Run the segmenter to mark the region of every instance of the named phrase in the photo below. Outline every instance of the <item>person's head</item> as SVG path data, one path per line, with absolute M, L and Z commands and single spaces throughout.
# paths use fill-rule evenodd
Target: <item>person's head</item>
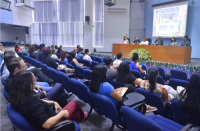
M 2 48 L 4 47 L 2 43 L 0 43 L 0 49 L 4 49 Z
M 123 40 L 126 40 L 127 38 L 128 37 L 124 36 Z
M 113 61 L 111 57 L 109 56 L 108 56 L 104 58 L 104 62 L 106 66 L 111 66 Z
M 62 48 L 62 45 L 60 45 L 59 48 Z
M 116 58 L 122 60 L 122 52 L 118 52 L 116 56 L 118 57 Z
M 63 61 L 65 61 L 63 60 L 67 57 L 67 53 L 66 52 L 62 52 L 60 56 L 62 62 Z
M 34 48 L 33 44 L 31 47 L 30 45 L 28 52 L 30 53 L 34 53 L 35 48 Z
M 25 44 L 24 48 L 29 49 L 30 45 L 29 44 Z
M 35 50 L 36 52 L 39 48 L 40 47 L 36 44 L 34 44 L 35 48 Z
M 42 58 L 41 62 L 44 63 L 46 63 L 46 58 L 47 58 L 51 57 L 52 53 L 51 55 L 51 50 L 47 49 L 49 48 L 44 48 L 42 52 Z
M 58 49 L 58 47 L 59 46 L 55 45 L 55 49 Z
M 136 35 L 135 40 L 138 40 L 138 37 Z
M 55 49 L 54 45 L 51 45 L 51 49 Z
M 143 40 L 144 42 L 148 40 L 144 37 Z
M 47 46 L 47 48 L 51 50 L 51 46 Z
M 107 81 L 106 76 L 106 74 L 107 70 L 105 66 L 98 64 L 100 65 L 96 65 L 93 69 L 92 72 L 91 81 L 89 87 L 90 90 L 97 93 L 100 86 L 102 82 L 106 82 Z
M 138 55 L 138 53 L 133 53 L 132 60 L 132 61 L 137 62 L 139 58 Z
M 155 90 L 156 86 L 156 81 L 159 74 L 158 68 L 154 67 L 150 67 L 148 70 L 148 78 L 150 86 L 149 88 L 150 92 L 153 92 Z
M 75 58 L 76 58 L 76 52 L 73 51 L 69 53 L 68 62 L 69 62 Z
M 88 56 L 89 52 L 89 49 L 85 49 L 84 51 L 86 55 L 87 54 Z
M 16 44 L 15 48 L 15 52 L 17 48 L 20 48 L 20 45 L 18 44 Z
M 77 49 L 81 48 L 80 45 L 77 45 Z
M 45 49 L 45 44 L 40 44 L 39 47 L 40 51 L 43 51 L 44 47 Z
M 24 70 L 25 71 L 21 71 L 17 73 L 16 74 L 13 79 L 12 81 L 11 88 L 9 92 L 9 101 L 11 104 L 13 108 L 17 108 L 18 105 L 22 105 L 25 101 L 27 97 L 27 96 L 31 96 L 32 94 L 32 92 L 35 87 L 36 82 L 35 77 L 30 71 Z
M 185 87 L 185 91 L 184 89 L 180 94 L 181 98 L 180 96 L 180 101 L 183 101 L 182 110 L 186 117 L 188 117 L 194 119 L 199 118 L 199 113 L 200 97 L 200 73 L 198 72 L 199 73 L 194 73 L 190 78 L 189 84 Z
M 52 50 L 52 54 L 56 54 L 56 50 Z
M 77 48 L 74 48 L 73 50 L 76 54 L 78 50 L 77 49 Z
M 79 53 L 83 53 L 83 48 L 79 48 Z
M 157 38 L 158 41 L 162 39 L 161 38 L 160 36 L 158 37 Z
M 12 58 L 16 58 L 16 57 L 14 53 L 6 53 L 4 56 L 4 64 L 6 65 L 10 59 L 11 60 Z
M 19 57 L 20 58 L 13 58 L 8 61 L 6 65 L 8 70 L 10 73 L 11 74 L 15 75 L 17 73 L 21 71 L 23 71 L 27 69 L 27 67 L 24 61 Z
M 14 54 L 15 56 L 15 54 L 14 50 L 5 50 L 4 53 L 4 55 L 8 53 Z
M 183 39 L 185 41 L 189 40 L 188 39 L 188 36 L 184 36 Z
M 127 74 L 130 74 L 130 68 L 128 63 L 126 62 L 121 62 L 119 66 L 117 80 L 118 82 L 125 83 L 125 79 L 124 79 Z
M 18 40 L 18 37 L 16 37 L 16 40 Z
M 171 42 L 176 42 L 176 38 L 174 37 L 172 37 L 171 40 Z

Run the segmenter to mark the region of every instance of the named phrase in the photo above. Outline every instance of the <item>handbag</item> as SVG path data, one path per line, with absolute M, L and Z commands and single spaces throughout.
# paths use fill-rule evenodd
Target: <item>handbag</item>
M 44 131 L 75 131 L 75 124 L 70 120 L 65 120 L 63 121 L 62 121 L 58 123 L 49 129 Z

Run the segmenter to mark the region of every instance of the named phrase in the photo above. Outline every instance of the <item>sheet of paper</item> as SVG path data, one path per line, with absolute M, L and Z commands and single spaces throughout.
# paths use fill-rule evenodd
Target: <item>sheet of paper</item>
M 128 88 L 127 87 L 123 87 L 121 95 L 122 97 L 124 95 Z

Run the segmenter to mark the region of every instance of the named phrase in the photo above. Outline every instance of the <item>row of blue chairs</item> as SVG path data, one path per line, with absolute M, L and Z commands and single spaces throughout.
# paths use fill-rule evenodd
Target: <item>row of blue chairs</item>
M 4 44 L 2 45 L 4 46 L 14 46 L 14 42 L 1 42 L 0 43 Z

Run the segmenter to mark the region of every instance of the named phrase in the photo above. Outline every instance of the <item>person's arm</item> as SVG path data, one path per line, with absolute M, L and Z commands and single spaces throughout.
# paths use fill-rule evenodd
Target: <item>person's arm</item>
M 137 85 L 140 85 L 142 81 L 142 79 L 138 78 L 133 82 L 133 83 Z
M 190 46 L 191 45 L 190 41 L 187 41 L 186 44 L 186 46 Z
M 143 71 L 140 65 L 139 64 L 138 62 L 136 65 L 138 70 L 142 73 L 140 74 L 143 74 Z
M 80 66 L 84 66 L 82 64 L 78 63 L 79 62 L 75 59 L 73 59 L 74 64 L 77 65 L 78 64 Z
M 124 44 L 124 40 L 123 40 L 121 44 Z
M 127 44 L 129 44 L 129 40 L 127 40 Z
M 122 100 L 121 92 L 122 92 L 121 88 L 120 88 L 113 90 L 113 91 L 110 95 L 110 96 L 119 102 L 123 101 Z

